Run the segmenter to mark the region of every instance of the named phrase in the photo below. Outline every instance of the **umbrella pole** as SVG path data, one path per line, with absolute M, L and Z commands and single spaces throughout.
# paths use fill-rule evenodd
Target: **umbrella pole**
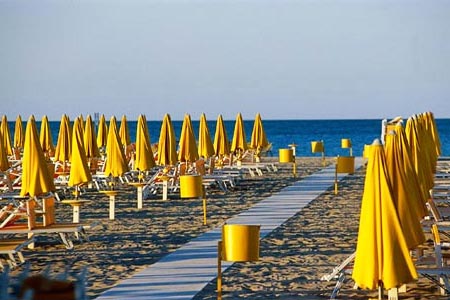
M 384 298 L 384 288 L 383 283 L 380 279 L 379 281 L 378 288 L 378 299 L 381 300 Z

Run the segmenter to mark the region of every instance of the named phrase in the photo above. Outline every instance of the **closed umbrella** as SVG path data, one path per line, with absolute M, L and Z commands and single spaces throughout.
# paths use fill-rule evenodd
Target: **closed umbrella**
M 4 142 L 2 138 L 0 138 L 0 171 L 4 171 L 8 170 L 10 166 L 9 165 L 8 156 L 6 150 L 6 149 L 4 146 Z
M 136 157 L 134 167 L 134 169 L 142 171 L 147 171 L 156 166 L 154 159 L 153 154 L 151 147 L 150 137 L 145 116 L 141 114 L 138 119 L 137 125 L 136 140 Z
M 207 124 L 206 117 L 204 113 L 203 112 L 200 118 L 199 130 L 199 134 L 198 151 L 199 156 L 203 157 L 206 159 L 213 156 L 215 153 L 214 146 L 211 140 L 210 132 Z
M 128 125 L 126 116 L 124 114 L 122 117 L 120 126 L 119 131 L 120 140 L 124 148 L 131 144 Z
M 405 171 L 405 167 L 404 157 L 400 147 L 401 142 L 399 137 L 395 132 L 388 132 L 385 137 L 386 139 L 385 149 L 386 159 L 386 164 L 389 182 L 392 188 L 392 195 L 402 229 L 409 249 L 412 249 L 421 244 L 425 241 L 425 237 L 420 220 L 422 219 L 423 207 L 421 201 L 420 194 L 412 194 L 416 191 L 412 185 L 416 182 L 409 180 Z
M 122 175 L 129 170 L 125 157 L 124 150 L 121 143 L 117 128 L 116 118 L 113 115 L 110 120 L 109 128 L 108 133 L 108 139 L 106 149 L 106 156 L 107 156 L 104 174 L 107 176 L 118 177 Z
M 214 147 L 216 156 L 222 157 L 230 154 L 230 147 L 228 138 L 224 124 L 223 120 L 222 115 L 219 115 L 217 119 L 215 132 L 214 143 Z
M 179 144 L 178 160 L 182 162 L 194 162 L 199 159 L 198 153 L 198 149 L 196 144 L 196 140 L 193 131 L 191 119 L 189 114 L 185 114 L 182 126 Z
M 255 156 L 259 159 L 262 149 L 266 148 L 269 144 L 266 135 L 262 122 L 261 116 L 258 112 L 255 118 L 255 119 L 251 137 L 250 148 L 252 148 L 255 152 Z
M 46 160 L 40 144 L 39 138 L 36 127 L 34 116 L 31 115 L 27 123 L 25 135 L 22 163 L 22 183 L 20 195 L 24 196 L 28 195 L 32 197 L 56 190 L 51 175 L 51 174 L 47 166 Z
M 358 235 L 355 260 L 352 277 L 358 287 L 365 289 L 374 289 L 378 287 L 381 295 L 383 287 L 390 289 L 412 281 L 418 277 L 415 267 L 410 255 L 409 251 L 397 213 L 388 175 L 384 151 L 380 142 L 376 139 L 371 148 L 366 171 L 366 175 L 362 200 Z
M 100 156 L 99 150 L 98 148 L 95 135 L 94 132 L 94 128 L 91 116 L 89 115 L 88 115 L 85 123 L 84 136 L 83 135 L 84 146 L 87 159 L 88 157 L 88 162 L 93 159 L 101 157 Z
M 236 118 L 234 130 L 233 137 L 230 150 L 238 156 L 238 159 L 242 156 L 243 152 L 248 149 L 248 144 L 247 146 L 246 138 L 243 121 L 241 113 L 238 113 L 237 117 Z
M 54 146 L 50 127 L 48 119 L 46 115 L 45 114 L 42 118 L 39 137 L 41 146 L 45 156 L 47 159 L 53 155 L 55 151 L 55 147 Z
M 171 165 L 175 165 L 177 162 L 176 143 L 176 139 L 174 131 L 172 122 L 169 114 L 166 114 L 163 119 L 161 128 L 160 133 L 158 145 L 158 165 L 167 166 Z
M 8 155 L 12 155 L 13 153 L 12 149 L 11 136 L 9 127 L 6 115 L 3 115 L 0 128 L 0 135 L 3 139 L 3 144 L 6 150 L 7 154 Z
M 55 152 L 55 160 L 63 163 L 64 167 L 63 172 L 65 172 L 65 166 L 68 161 L 70 161 L 71 153 L 71 137 L 72 133 L 71 131 L 70 124 L 68 116 L 64 114 L 61 119 L 59 131 L 57 144 Z
M 68 185 L 77 187 L 82 184 L 91 181 L 92 177 L 90 171 L 84 146 L 83 127 L 81 118 L 77 118 L 74 123 L 73 128 L 71 147 L 71 165 Z
M 20 115 L 18 115 L 17 119 L 16 117 L 14 136 L 14 148 L 19 149 L 19 151 L 23 148 L 24 142 L 24 135 L 23 128 L 22 119 Z
M 102 149 L 106 147 L 108 135 L 108 129 L 106 123 L 105 116 L 102 114 L 99 121 L 97 135 L 97 145 L 99 149 Z

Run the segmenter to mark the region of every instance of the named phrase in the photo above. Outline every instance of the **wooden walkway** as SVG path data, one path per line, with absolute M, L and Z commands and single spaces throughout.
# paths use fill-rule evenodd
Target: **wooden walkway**
M 164 257 L 144 270 L 101 294 L 97 299 L 101 300 L 136 299 L 148 300 L 191 299 L 217 276 L 217 244 L 221 237 L 221 226 L 197 237 L 180 248 Z M 227 224 L 247 224 L 261 225 L 260 235 L 261 239 L 278 227 L 329 188 L 334 186 L 334 165 L 323 169 L 285 188 L 279 192 L 261 201 L 246 211 L 233 218 L 227 220 Z M 357 170 L 362 164 L 362 159 L 357 158 L 354 163 Z M 222 262 L 222 271 L 226 270 L 232 263 Z M 342 179 L 346 174 L 339 174 L 338 179 Z

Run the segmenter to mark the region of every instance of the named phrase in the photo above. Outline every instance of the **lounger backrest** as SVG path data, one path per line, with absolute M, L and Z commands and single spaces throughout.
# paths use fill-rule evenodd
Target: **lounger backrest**
M 439 211 L 437 208 L 435 203 L 433 199 L 429 199 L 426 205 L 433 218 L 436 222 L 442 221 L 442 216 L 441 216 Z
M 43 224 L 44 226 L 48 226 L 54 224 L 55 224 L 55 198 L 53 197 L 43 198 Z

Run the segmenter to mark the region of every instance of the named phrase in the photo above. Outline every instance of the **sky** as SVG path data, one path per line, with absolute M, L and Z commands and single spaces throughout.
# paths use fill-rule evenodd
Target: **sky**
M 150 120 L 162 120 L 164 114 L 169 113 L 174 120 L 181 120 L 186 112 L 197 120 L 203 111 L 209 119 L 216 119 L 219 114 L 230 121 L 240 111 L 245 119 L 253 119 L 258 111 L 264 119 L 379 119 L 400 116 L 406 117 L 431 110 L 437 118 L 450 118 L 450 1 L 444 0 L 225 0 L 60 0 L 48 1 L 0 0 L 0 114 L 13 121 L 19 113 L 25 119 L 33 113 L 37 119 L 46 114 L 50 120 L 59 120 L 64 113 L 71 117 L 99 112 L 107 117 L 126 115 L 129 120 L 135 120 L 141 112 Z

